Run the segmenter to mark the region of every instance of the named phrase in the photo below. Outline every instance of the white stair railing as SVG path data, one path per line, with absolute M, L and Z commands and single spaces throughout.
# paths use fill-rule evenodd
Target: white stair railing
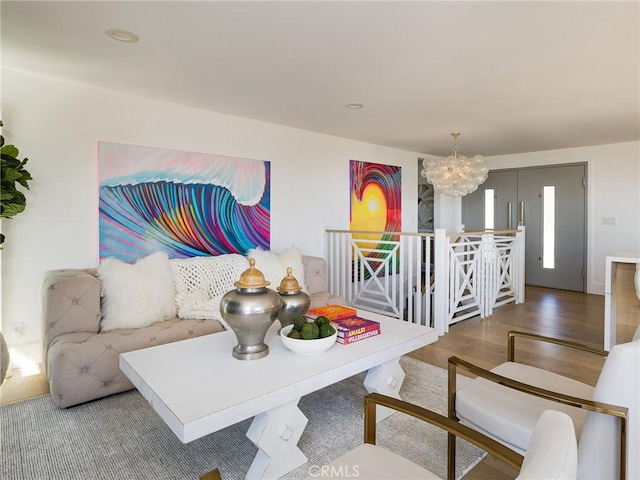
M 328 284 L 330 291 L 345 298 L 350 305 L 423 325 L 430 325 L 431 309 L 430 281 L 431 277 L 431 238 L 433 234 L 336 230 L 327 230 Z
M 517 230 L 492 230 L 446 234 L 445 230 L 436 230 L 435 245 L 435 254 L 434 325 L 440 334 L 448 332 L 449 326 L 455 323 L 478 315 L 482 318 L 493 314 L 494 308 L 511 302 L 524 303 L 524 226 Z
M 511 302 L 520 303 L 524 302 L 524 226 L 516 230 L 469 232 L 449 234 L 438 228 L 435 235 L 418 233 L 327 230 L 328 284 L 330 291 L 345 298 L 350 305 L 419 324 L 434 326 L 442 336 L 448 331 L 451 324 L 478 315 L 484 317 L 492 314 L 494 308 Z M 433 259 L 431 253 L 432 245 L 434 249 Z

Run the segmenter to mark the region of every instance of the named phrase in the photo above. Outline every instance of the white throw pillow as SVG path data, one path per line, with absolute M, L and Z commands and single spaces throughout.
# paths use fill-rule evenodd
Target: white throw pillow
M 107 258 L 103 260 L 98 268 L 98 277 L 101 281 L 103 299 L 102 310 L 101 331 L 107 331 L 116 329 L 137 328 L 147 326 L 155 322 L 175 317 L 176 313 L 175 300 L 175 290 L 172 272 L 168 256 L 164 253 L 158 252 L 140 259 L 134 264 L 129 264 L 113 258 Z
M 287 272 L 287 267 L 291 267 L 293 276 L 296 278 L 303 291 L 307 292 L 307 288 L 305 283 L 304 270 L 302 259 L 302 255 L 297 247 L 291 247 L 278 254 L 272 251 L 267 251 L 257 248 L 248 251 L 246 257 L 255 259 L 255 267 L 262 272 L 266 280 L 272 282 L 268 287 L 276 291 Z

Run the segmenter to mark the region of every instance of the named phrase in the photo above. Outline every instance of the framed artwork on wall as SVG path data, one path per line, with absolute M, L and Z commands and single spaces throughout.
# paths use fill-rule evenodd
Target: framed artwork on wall
M 258 247 L 268 250 L 270 246 L 270 162 L 266 161 L 100 142 L 98 146 L 99 178 L 99 258 L 112 257 L 129 262 L 159 251 L 165 252 L 171 258 L 179 258 L 237 253 L 244 254 L 250 249 Z
M 368 234 L 357 234 L 358 240 L 359 254 L 370 259 L 377 258 L 385 258 L 384 251 L 394 248 L 384 241 L 397 240 L 397 235 L 382 232 L 401 232 L 401 167 L 388 165 L 350 160 L 350 189 L 351 193 L 350 218 L 350 230 L 379 232 Z M 366 271 L 365 278 L 369 278 L 369 271 Z
M 350 230 L 392 231 L 396 232 L 401 231 L 401 167 L 388 165 L 350 160 L 350 185 L 351 193 Z

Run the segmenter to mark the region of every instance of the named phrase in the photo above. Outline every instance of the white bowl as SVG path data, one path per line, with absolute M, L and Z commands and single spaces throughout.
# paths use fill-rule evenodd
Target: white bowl
M 337 331 L 332 335 L 328 337 L 310 340 L 296 339 L 287 337 L 288 333 L 293 329 L 293 325 L 289 325 L 281 330 L 280 335 L 283 343 L 288 349 L 297 354 L 302 355 L 314 355 L 322 353 L 331 348 L 336 341 L 337 337 Z

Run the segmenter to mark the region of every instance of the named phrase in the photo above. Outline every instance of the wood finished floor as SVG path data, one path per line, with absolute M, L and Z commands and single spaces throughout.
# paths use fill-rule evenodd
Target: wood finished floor
M 599 348 L 603 346 L 604 310 L 604 296 L 594 295 L 535 287 L 527 287 L 525 303 L 519 305 L 511 304 L 497 308 L 492 316 L 484 319 L 474 318 L 452 325 L 448 334 L 442 337 L 435 343 L 414 352 L 409 356 L 446 369 L 448 357 L 455 355 L 487 368 L 491 368 L 505 361 L 507 332 L 511 330 L 522 330 L 584 342 Z M 604 361 L 586 353 L 575 352 L 553 345 L 539 345 L 524 341 L 516 345 L 517 360 L 537 365 L 577 379 L 586 383 L 595 384 Z M 618 322 L 618 343 L 630 340 L 640 321 L 640 302 L 635 295 L 632 269 L 623 269 L 619 275 Z M 48 384 L 42 375 L 23 377 L 17 369 L 0 387 L 0 405 L 48 393 Z M 498 480 L 515 478 L 516 472 L 488 457 L 464 477 L 473 480 Z

